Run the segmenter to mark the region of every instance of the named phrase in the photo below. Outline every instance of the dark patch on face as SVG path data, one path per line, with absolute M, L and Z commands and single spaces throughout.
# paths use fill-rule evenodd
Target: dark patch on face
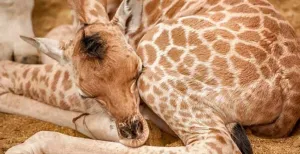
M 81 41 L 82 49 L 81 51 L 86 54 L 90 57 L 97 58 L 101 60 L 103 59 L 106 53 L 106 50 L 107 46 L 105 41 L 100 37 L 98 33 L 88 36 L 87 37 L 84 31 L 83 32 L 83 37 Z

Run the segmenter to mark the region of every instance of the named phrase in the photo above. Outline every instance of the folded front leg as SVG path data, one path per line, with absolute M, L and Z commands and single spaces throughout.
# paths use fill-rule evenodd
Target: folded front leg
M 28 98 L 10 93 L 7 93 L 0 95 L 0 112 L 15 114 L 32 117 L 33 118 L 52 123 L 61 126 L 70 128 L 75 130 L 75 124 L 71 121 L 75 118 L 81 115 L 82 113 L 71 111 L 64 110 L 50 106 Z M 77 130 L 88 137 L 98 139 L 110 141 L 118 141 L 118 135 L 116 130 L 115 123 L 105 112 L 101 112 L 96 114 L 90 115 L 85 116 L 87 117 L 82 117 L 77 120 L 76 121 Z

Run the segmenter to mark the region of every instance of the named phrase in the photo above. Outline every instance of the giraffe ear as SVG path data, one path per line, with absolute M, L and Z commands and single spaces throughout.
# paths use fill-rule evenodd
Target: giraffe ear
M 72 8 L 75 12 L 78 19 L 81 25 L 87 25 L 99 23 L 107 23 L 109 22 L 109 18 L 105 7 L 97 0 L 68 0 L 68 1 Z
M 141 23 L 141 20 L 143 8 L 143 4 L 142 0 L 123 0 L 118 9 L 113 19 L 112 18 L 112 22 L 118 22 L 115 24 L 118 24 L 124 32 L 126 28 L 127 30 L 128 31 L 136 31 L 139 27 Z
M 64 52 L 61 48 L 61 44 L 59 41 L 45 38 L 33 38 L 24 36 L 20 36 L 22 40 L 23 39 L 26 42 L 37 48 L 37 49 L 60 63 L 62 63 L 66 61 L 66 58 L 64 58 Z

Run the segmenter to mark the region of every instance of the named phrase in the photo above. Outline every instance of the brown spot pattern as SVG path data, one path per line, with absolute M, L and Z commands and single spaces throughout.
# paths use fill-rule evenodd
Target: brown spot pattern
M 204 37 L 206 40 L 211 42 L 216 40 L 217 38 L 217 36 L 221 36 L 224 39 L 230 40 L 234 39 L 234 35 L 227 31 L 228 30 L 219 29 L 215 29 L 217 30 L 209 31 L 204 33 Z
M 233 74 L 228 70 L 228 65 L 226 59 L 218 57 L 216 57 L 213 61 L 212 63 L 213 67 L 213 71 L 216 76 L 220 79 L 221 79 L 222 83 L 222 85 L 227 86 L 233 86 L 234 80 Z
M 185 1 L 180 0 L 178 1 L 171 7 L 170 8 L 166 13 L 165 15 L 170 18 L 171 18 L 178 12 L 179 12 L 184 5 L 185 3 Z
M 147 63 L 150 65 L 153 64 L 156 59 L 156 51 L 154 47 L 150 45 L 145 45 L 145 49 L 147 54 L 148 59 Z
M 257 71 L 255 67 L 252 63 L 245 61 L 236 57 L 232 57 L 231 60 L 236 68 L 239 70 L 240 70 L 239 79 L 241 85 L 244 85 L 249 84 L 258 79 L 259 78 L 259 74 L 255 71 Z
M 203 65 L 201 65 L 201 64 L 197 66 L 195 72 L 194 78 L 199 81 L 203 81 L 206 80 L 207 76 L 208 76 L 208 72 L 207 68 Z
M 224 0 L 224 4 L 231 5 L 233 6 L 242 2 L 241 0 Z
M 176 49 L 177 48 L 172 48 L 168 53 L 168 57 L 170 57 L 173 61 L 177 62 L 181 59 L 180 58 L 184 52 L 184 51 Z
M 182 28 L 177 28 L 173 29 L 171 33 L 172 33 L 172 38 L 175 45 L 180 46 L 186 46 L 186 42 L 187 42 L 184 29 Z
M 213 26 L 213 24 L 208 21 L 201 19 L 202 20 L 193 18 L 189 18 L 187 19 L 182 20 L 182 22 L 183 24 L 188 26 L 196 30 L 202 29 Z
M 23 78 L 26 78 L 28 73 L 30 70 L 28 67 L 23 73 Z
M 66 91 L 70 89 L 71 89 L 72 85 L 72 80 L 71 82 L 70 76 L 68 71 L 65 71 L 64 73 L 64 77 L 62 81 L 62 84 L 64 88 L 64 91 Z
M 53 66 L 51 65 L 46 65 L 45 68 L 46 73 L 51 73 L 52 71 Z
M 295 66 L 299 66 L 300 64 L 300 60 L 298 56 L 289 56 L 285 57 L 281 59 L 281 63 L 284 67 L 289 68 L 291 68 Z
M 258 17 L 234 17 L 228 21 L 230 23 L 231 21 L 231 25 L 234 24 L 241 24 L 248 28 L 252 29 L 256 29 L 255 30 L 260 27 L 260 18 Z
M 183 75 L 189 76 L 191 74 L 188 68 L 183 64 L 182 64 L 178 66 L 178 72 Z
M 267 79 L 271 77 L 271 73 L 269 68 L 266 66 L 262 66 L 261 69 L 261 71 L 265 78 Z
M 280 26 L 281 34 L 286 38 L 290 39 L 294 39 L 296 38 L 296 34 L 294 30 L 290 25 L 281 23 Z
M 190 51 L 192 54 L 196 55 L 197 59 L 201 61 L 206 61 L 210 58 L 211 54 L 208 48 L 206 47 L 208 46 L 202 45 L 198 45 L 196 48 Z
M 260 37 L 259 33 L 258 33 L 254 31 L 248 31 L 244 32 L 238 35 L 239 39 L 241 39 L 247 41 L 251 41 L 256 42 L 260 41 L 261 37 Z
M 246 45 L 241 43 L 237 43 L 235 48 L 236 52 L 240 54 L 242 56 L 248 58 L 250 58 L 252 54 L 255 57 L 258 63 L 262 63 L 267 57 L 267 54 L 262 50 L 256 47 L 250 45 Z
M 263 0 L 248 0 L 251 4 L 255 5 L 264 6 L 269 6 L 271 5 Z
M 159 64 L 165 68 L 171 68 L 173 66 L 171 62 L 169 62 L 167 58 L 164 56 L 163 55 L 160 59 Z
M 38 69 L 40 68 L 34 68 L 32 74 L 32 81 L 38 81 L 38 74 L 40 70 Z
M 218 52 L 225 55 L 226 54 L 229 52 L 230 48 L 230 47 L 229 43 L 219 40 L 217 41 L 213 44 L 213 48 Z
M 273 33 L 277 34 L 278 33 L 280 29 L 278 23 L 274 20 L 268 17 L 265 17 L 264 20 L 264 27 L 268 29 Z
M 168 30 L 167 32 L 166 30 L 162 32 L 160 36 L 159 36 L 155 42 L 155 44 L 157 44 L 159 46 L 160 50 L 164 51 L 169 44 Z
M 284 20 L 283 16 L 282 16 L 274 10 L 269 8 L 261 7 L 260 9 L 263 14 L 267 14 L 270 15 L 275 18 L 279 20 Z
M 55 72 L 57 73 L 55 73 L 51 87 L 52 91 L 56 91 L 56 86 L 57 88 L 58 81 L 60 77 L 61 71 L 59 70 L 57 71 Z
M 222 21 L 225 17 L 226 16 L 222 13 L 215 13 L 217 14 L 213 14 L 211 17 L 211 18 L 213 21 L 218 22 Z
M 243 5 L 236 6 L 229 10 L 229 12 L 238 13 L 257 13 L 258 11 L 256 9 L 252 8 L 246 4 L 241 4 Z

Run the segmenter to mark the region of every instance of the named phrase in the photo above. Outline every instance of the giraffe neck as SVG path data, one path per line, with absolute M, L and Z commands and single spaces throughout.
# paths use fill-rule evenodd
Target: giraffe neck
M 208 9 L 212 9 L 218 5 L 222 1 L 220 0 L 166 0 L 143 0 L 143 11 L 141 15 L 141 22 L 137 23 L 134 23 L 134 25 L 128 25 L 128 28 L 133 27 L 139 27 L 132 30 L 126 31 L 126 35 L 130 44 L 135 48 L 137 47 L 139 42 L 144 35 L 155 26 L 160 23 L 165 22 L 170 22 L 170 24 L 176 19 L 186 16 L 192 15 L 196 15 L 201 13 L 205 13 Z
M 26 65 L 10 62 L 5 61 L 0 63 L 1 70 L 4 70 L 0 74 L 1 78 L 0 83 L 5 87 L 7 92 L 11 92 L 18 95 L 22 95 L 47 104 L 67 110 L 82 112 L 87 112 L 92 113 L 100 110 L 101 112 L 102 108 L 95 101 L 91 100 L 83 100 L 78 94 L 77 90 L 71 77 L 70 67 L 66 66 L 62 66 L 58 64 L 48 65 Z

